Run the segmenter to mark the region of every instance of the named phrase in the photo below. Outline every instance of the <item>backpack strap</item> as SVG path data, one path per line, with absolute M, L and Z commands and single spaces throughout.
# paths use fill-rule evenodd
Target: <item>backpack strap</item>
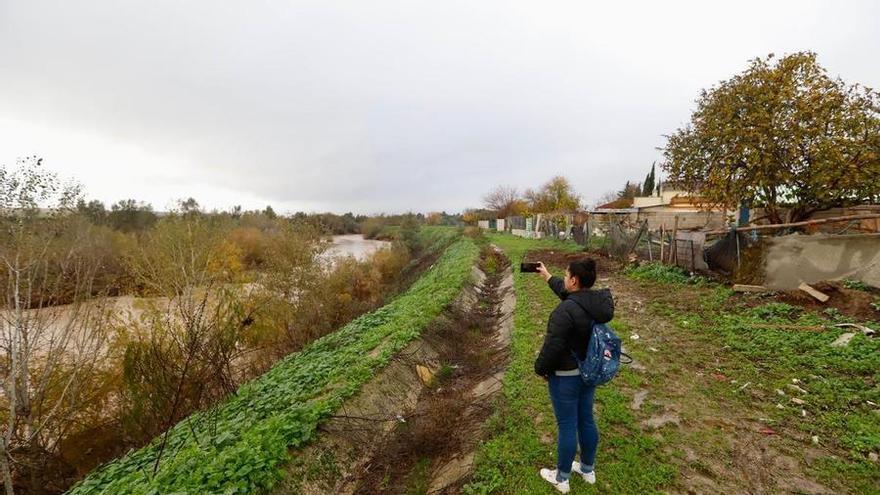
M 575 298 L 570 299 L 577 304 L 585 313 L 593 319 L 594 325 L 596 324 L 595 319 L 591 313 L 579 302 Z M 632 357 L 621 350 L 621 357 L 623 358 L 625 357 L 628 361 L 621 360 L 621 364 L 631 364 L 633 361 Z M 580 361 L 575 352 L 572 349 L 572 353 L 577 361 L 580 362 Z M 590 329 L 590 334 L 592 334 L 592 329 Z
M 595 324 L 595 319 L 593 316 L 580 302 L 573 298 L 569 299 L 576 303 L 593 321 L 594 326 Z M 579 364 L 582 360 L 578 357 L 576 352 L 571 348 L 571 353 L 575 359 Z M 588 328 L 587 335 L 588 339 L 592 339 L 592 328 Z

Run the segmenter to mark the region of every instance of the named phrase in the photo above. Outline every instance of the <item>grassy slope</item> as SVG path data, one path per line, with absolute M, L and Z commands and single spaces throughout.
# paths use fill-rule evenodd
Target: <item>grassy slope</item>
M 460 239 L 450 246 L 432 268 L 403 294 L 382 308 L 358 318 L 338 331 L 317 340 L 302 351 L 283 359 L 264 375 L 242 386 L 235 395 L 211 410 L 194 414 L 171 429 L 165 453 L 155 476 L 152 471 L 158 448 L 158 439 L 149 445 L 99 468 L 71 490 L 73 494 L 253 493 L 272 486 L 280 477 L 279 467 L 289 459 L 289 449 L 307 443 L 321 420 L 335 410 L 399 350 L 403 347 L 454 298 L 467 280 L 478 253 L 477 247 L 470 239 Z
M 545 382 L 533 373 L 533 361 L 543 341 L 548 315 L 559 301 L 537 275 L 515 273 L 515 289 L 517 297 L 510 366 L 504 380 L 502 401 L 497 412 L 490 421 L 490 437 L 479 449 L 473 481 L 465 489 L 466 493 L 555 493 L 551 487 L 537 476 L 539 467 L 552 467 L 555 463 L 555 422 Z M 601 480 L 599 486 L 589 487 L 577 479 L 575 490 L 584 493 L 603 491 L 626 493 L 649 493 L 658 491 L 673 479 L 672 466 L 664 462 L 657 440 L 641 431 L 636 424 L 636 419 L 629 409 L 630 397 L 613 384 L 599 389 L 596 396 L 597 420 L 602 437 L 597 465 Z M 519 261 L 527 250 L 544 249 L 576 250 L 578 246 L 568 243 L 526 240 L 506 235 L 491 235 L 492 242 L 502 248 L 513 262 Z M 632 370 L 625 367 L 614 383 L 626 383 L 632 386 L 640 379 Z M 621 322 L 611 322 L 622 333 Z M 558 274 L 565 267 L 551 267 Z

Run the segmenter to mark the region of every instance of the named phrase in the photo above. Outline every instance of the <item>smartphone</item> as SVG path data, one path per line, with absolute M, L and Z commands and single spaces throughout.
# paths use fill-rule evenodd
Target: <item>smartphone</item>
M 535 262 L 522 262 L 520 265 L 520 272 L 525 273 L 534 273 L 538 272 L 538 269 L 541 263 Z

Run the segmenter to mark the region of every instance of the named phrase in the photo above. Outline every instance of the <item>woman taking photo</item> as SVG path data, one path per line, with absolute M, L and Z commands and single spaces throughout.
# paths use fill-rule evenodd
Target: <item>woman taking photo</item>
M 569 480 L 572 473 L 579 473 L 587 483 L 595 484 L 594 466 L 599 436 L 593 415 L 594 386 L 587 386 L 582 381 L 574 353 L 582 360 L 585 358 L 594 323 L 605 323 L 613 319 L 614 305 L 609 289 L 591 290 L 596 280 L 596 262 L 590 258 L 570 263 L 563 278 L 551 275 L 543 264 L 539 264 L 538 271 L 561 301 L 550 315 L 547 331 L 541 351 L 535 362 L 535 372 L 548 381 L 550 397 L 558 426 L 557 457 L 556 469 L 541 469 L 540 475 L 562 493 L 568 493 L 570 489 Z M 581 450 L 580 462 L 574 461 L 578 444 Z

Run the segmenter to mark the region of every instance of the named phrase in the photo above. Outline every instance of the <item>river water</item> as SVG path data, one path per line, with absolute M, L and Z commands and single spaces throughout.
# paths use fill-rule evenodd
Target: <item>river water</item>
M 365 239 L 362 235 L 356 234 L 351 235 L 338 235 L 332 236 L 332 243 L 325 253 L 325 256 L 332 258 L 343 256 L 352 256 L 359 260 L 364 260 L 377 250 L 390 246 L 392 244 L 388 241 Z
M 331 262 L 329 267 L 333 265 L 332 260 L 351 255 L 361 261 L 366 259 L 377 250 L 390 246 L 391 242 L 385 241 L 364 239 L 362 235 L 338 235 L 332 237 L 332 243 L 325 251 L 322 256 Z M 99 303 L 109 305 L 109 308 L 121 322 L 138 320 L 150 302 L 163 301 L 163 298 L 143 298 L 132 295 L 94 299 L 91 304 Z M 51 338 L 64 330 L 70 324 L 70 320 L 73 315 L 73 308 L 70 304 L 36 310 L 28 310 L 27 313 L 32 314 L 38 310 L 41 314 L 41 319 L 45 318 L 43 333 L 43 339 Z M 5 311 L 0 310 L 0 317 L 9 318 Z M 241 287 L 257 287 L 257 284 L 247 284 Z

